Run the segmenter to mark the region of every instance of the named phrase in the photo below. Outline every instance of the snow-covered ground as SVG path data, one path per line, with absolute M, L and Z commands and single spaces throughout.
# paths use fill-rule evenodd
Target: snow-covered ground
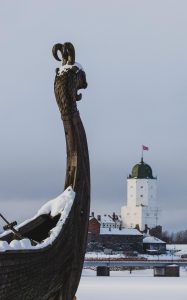
M 170 244 L 172 245 L 167 244 L 166 249 L 171 251 L 175 253 L 175 255 L 179 256 L 183 255 L 187 255 L 187 244 Z
M 167 251 L 166 254 L 158 255 L 139 254 L 138 257 L 139 258 L 143 258 L 153 260 L 159 259 L 160 260 L 176 260 L 181 259 L 181 255 L 187 255 L 187 244 L 170 244 L 172 245 L 167 244 L 166 247 Z M 123 254 L 116 254 L 108 255 L 103 252 L 87 252 L 85 258 L 88 259 L 111 259 L 109 260 L 116 259 L 121 259 L 126 258 L 127 256 Z
M 114 271 L 110 272 L 110 277 L 96 277 L 96 272 L 91 270 L 84 270 L 82 275 L 81 280 L 77 294 L 77 300 L 110 300 L 119 299 L 142 300 L 148 299 L 155 300 L 164 300 L 165 298 L 171 300 L 186 300 L 187 296 L 187 271 L 181 267 L 180 275 L 181 273 L 181 277 L 177 278 L 161 277 L 153 277 L 153 269 L 145 270 L 137 270 L 132 272 L 132 275 L 127 271 Z

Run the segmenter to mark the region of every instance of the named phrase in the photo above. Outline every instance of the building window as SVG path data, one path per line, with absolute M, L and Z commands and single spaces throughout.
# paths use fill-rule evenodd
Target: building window
M 140 197 L 143 197 L 143 195 L 140 195 Z
M 149 216 L 149 213 L 145 214 L 148 216 Z
M 143 188 L 143 186 L 140 187 Z

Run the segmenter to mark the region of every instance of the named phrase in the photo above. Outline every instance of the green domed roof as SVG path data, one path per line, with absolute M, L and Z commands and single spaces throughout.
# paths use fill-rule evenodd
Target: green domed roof
M 132 169 L 132 172 L 130 176 L 129 174 L 129 178 L 133 178 L 148 179 L 146 178 L 150 179 L 154 179 L 153 175 L 152 174 L 152 170 L 150 166 L 143 161 L 143 158 L 142 158 L 140 163 L 136 164 Z

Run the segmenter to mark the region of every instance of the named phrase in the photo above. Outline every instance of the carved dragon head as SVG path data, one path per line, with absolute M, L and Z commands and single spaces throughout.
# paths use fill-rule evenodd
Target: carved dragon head
M 62 61 L 62 66 L 56 70 L 56 74 L 55 85 L 56 95 L 61 95 L 61 97 L 57 96 L 59 98 L 57 103 L 61 103 L 61 111 L 65 113 L 68 109 L 63 109 L 68 107 L 69 112 L 72 104 L 72 110 L 76 110 L 73 102 L 81 100 L 82 95 L 77 93 L 79 89 L 85 89 L 87 86 L 86 75 L 81 66 L 75 62 L 75 51 L 74 47 L 69 41 L 63 44 L 58 43 L 54 45 L 52 51 L 54 58 L 59 61 Z M 61 55 L 60 59 L 58 55 L 60 51 Z M 59 93 L 59 89 L 61 92 Z

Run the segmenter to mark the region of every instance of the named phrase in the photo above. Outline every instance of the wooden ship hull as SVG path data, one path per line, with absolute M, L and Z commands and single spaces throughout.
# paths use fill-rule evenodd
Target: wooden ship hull
M 87 239 L 88 224 L 90 204 L 90 176 L 88 151 L 86 137 L 79 113 L 73 103 L 72 109 L 63 109 L 64 105 L 64 95 L 62 89 L 63 74 L 59 75 L 58 70 L 55 81 L 55 91 L 56 99 L 60 109 L 63 122 L 66 140 L 67 152 L 67 166 L 65 184 L 65 188 L 71 185 L 75 193 L 75 198 L 69 214 L 60 232 L 54 242 L 46 247 L 40 249 L 22 250 L 11 250 L 4 252 L 0 252 L 0 300 L 9 300 L 72 300 L 76 293 L 80 279 L 83 265 Z M 60 218 L 60 214 L 53 218 L 49 215 L 41 215 L 19 228 L 19 232 L 22 236 L 39 242 L 46 238 L 50 229 L 54 227 Z M 9 242 L 15 238 L 14 233 L 10 232 L 0 238 L 1 239 Z M 73 101 L 68 93 L 69 101 Z M 72 45 L 68 43 L 61 46 L 66 46 Z M 65 82 L 65 89 L 67 86 L 67 82 Z

